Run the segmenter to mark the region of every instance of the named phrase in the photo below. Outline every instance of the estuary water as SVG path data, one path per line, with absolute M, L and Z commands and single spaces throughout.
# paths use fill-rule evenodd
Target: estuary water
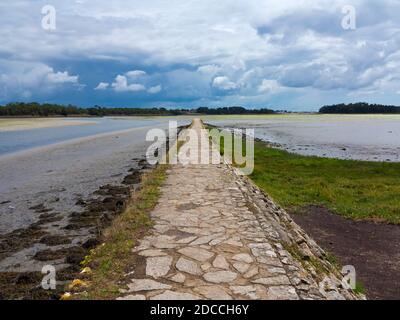
M 255 137 L 276 144 L 279 148 L 298 154 L 333 158 L 374 161 L 400 162 L 400 115 L 272 115 L 270 116 L 258 116 L 254 117 L 248 116 L 225 118 L 227 119 L 216 118 L 204 119 L 209 123 L 217 126 L 229 128 L 253 128 L 255 132 Z

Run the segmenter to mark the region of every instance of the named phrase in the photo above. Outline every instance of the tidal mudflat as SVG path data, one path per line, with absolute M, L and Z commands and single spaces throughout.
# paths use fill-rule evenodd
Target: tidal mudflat
M 80 262 L 86 253 L 85 249 L 96 245 L 96 238 L 102 227 L 103 223 L 107 224 L 113 217 L 121 211 L 138 181 L 138 174 L 148 166 L 144 160 L 146 149 L 150 143 L 145 140 L 147 131 L 153 127 L 167 128 L 168 124 L 165 120 L 146 120 L 134 126 L 132 118 L 123 125 L 113 126 L 110 132 L 105 128 L 93 135 L 93 126 L 82 126 L 84 132 L 77 132 L 78 127 L 64 127 L 60 133 L 54 135 L 59 138 L 48 137 L 53 143 L 48 145 L 49 139 L 37 140 L 39 145 L 32 149 L 24 149 L 14 153 L 7 153 L 0 157 L 0 271 L 2 278 L 0 282 L 0 293 L 12 284 L 19 285 L 34 282 L 36 286 L 38 273 L 45 264 L 51 264 L 60 270 Z M 24 135 L 28 141 L 40 131 L 45 129 L 35 129 L 24 132 L 14 132 L 18 136 Z M 15 297 L 34 297 L 14 289 Z M 21 145 L 29 147 L 26 141 L 20 141 Z M 67 139 L 78 136 L 72 140 Z
M 334 158 L 373 161 L 381 161 L 400 162 L 400 115 L 316 115 L 310 114 L 300 115 L 295 115 L 236 116 L 223 116 L 203 117 L 207 122 L 216 126 L 230 128 L 254 128 L 256 137 L 275 144 L 279 148 L 298 154 Z
M 68 126 L 94 124 L 94 121 L 87 121 L 81 118 L 19 118 L 2 118 L 0 121 L 0 132 L 12 131 L 27 130 L 39 128 L 44 128 L 57 127 Z

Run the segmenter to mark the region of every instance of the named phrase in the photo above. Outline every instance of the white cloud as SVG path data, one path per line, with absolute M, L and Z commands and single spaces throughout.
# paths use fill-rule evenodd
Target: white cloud
M 226 76 L 217 76 L 219 77 L 215 77 L 212 83 L 212 86 L 217 89 L 222 90 L 233 90 L 237 88 L 237 84 L 232 81 Z
M 109 87 L 109 83 L 105 82 L 100 82 L 96 88 L 93 90 L 105 90 Z
M 124 74 L 126 75 L 126 76 L 130 78 L 134 78 L 146 75 L 146 72 L 141 70 L 132 70 L 134 71 L 130 71 Z
M 71 83 L 78 83 L 78 76 L 72 76 L 66 71 L 62 72 L 55 72 L 57 73 L 51 72 L 47 74 L 47 78 L 48 82 L 56 84 Z
M 221 70 L 221 67 L 217 65 L 213 64 L 211 65 L 205 65 L 198 67 L 197 71 L 200 73 L 207 75 L 213 75 L 217 73 Z
M 106 72 L 116 65 L 132 71 L 120 74 L 127 80 L 95 79 L 115 83 L 111 88 L 117 91 L 144 91 L 150 84 L 163 83 L 163 93 L 169 99 L 181 102 L 186 92 L 192 102 L 230 103 L 239 96 L 253 104 L 259 99 L 260 104 L 265 102 L 265 96 L 260 97 L 260 92 L 274 92 L 276 84 L 262 80 L 276 81 L 286 89 L 302 91 L 302 96 L 311 98 L 318 96 L 320 101 L 335 95 L 338 101 L 350 91 L 377 89 L 398 92 L 396 79 L 400 78 L 400 39 L 399 28 L 400 2 L 396 0 L 382 0 L 377 3 L 367 0 L 253 0 L 232 2 L 231 0 L 186 2 L 179 0 L 164 1 L 88 0 L 76 2 L 66 1 L 56 1 L 57 11 L 64 13 L 57 18 L 61 28 L 50 34 L 42 31 L 35 14 L 37 5 L 34 1 L 19 0 L 8 2 L 0 2 L 0 12 L 7 12 L 0 21 L 0 60 L 13 58 L 18 63 L 0 63 L 0 90 L 9 94 L 22 95 L 41 87 L 47 89 L 70 85 L 77 87 L 78 80 L 83 77 L 80 70 L 74 72 L 81 76 L 70 74 L 56 64 L 50 66 L 44 61 L 63 61 L 63 67 L 69 61 L 94 62 Z M 356 30 L 350 32 L 341 29 L 342 7 L 345 3 L 357 6 L 358 24 Z M 297 102 L 288 94 L 279 101 L 287 106 L 286 100 Z M 222 98 L 212 87 L 224 91 L 226 95 Z M 338 95 L 334 90 L 342 90 L 342 96 Z M 149 75 L 140 69 L 153 71 Z
M 162 89 L 162 86 L 161 85 L 157 85 L 157 86 L 150 87 L 147 91 L 148 93 L 153 94 L 159 93 Z
M 276 93 L 278 90 L 279 92 L 280 87 L 279 83 L 275 80 L 271 80 L 263 79 L 261 84 L 258 87 L 258 92 L 262 93 L 266 93 L 271 94 Z
M 113 87 L 116 92 L 137 92 L 146 90 L 145 86 L 137 83 L 129 84 L 128 83 L 127 77 L 122 75 L 118 75 L 115 79 L 111 86 Z

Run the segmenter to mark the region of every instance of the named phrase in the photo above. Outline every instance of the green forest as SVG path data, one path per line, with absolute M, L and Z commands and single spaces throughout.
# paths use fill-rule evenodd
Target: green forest
M 396 113 L 400 113 L 400 107 L 396 106 L 384 105 L 377 104 L 359 103 L 353 103 L 351 104 L 339 104 L 327 106 L 322 107 L 319 111 L 320 113 L 329 114 L 380 114 L 387 113 L 391 114 Z

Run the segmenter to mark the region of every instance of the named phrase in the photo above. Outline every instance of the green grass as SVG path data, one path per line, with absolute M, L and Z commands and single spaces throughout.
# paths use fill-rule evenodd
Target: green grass
M 361 220 L 369 219 L 379 221 L 383 221 L 400 225 L 400 163 L 387 163 L 333 159 L 298 155 L 270 147 L 263 142 L 255 141 L 255 163 L 254 170 L 250 177 L 256 184 L 266 192 L 278 203 L 291 212 L 298 212 L 311 205 L 322 205 L 328 208 L 333 212 L 352 219 Z M 227 152 L 221 147 L 222 153 Z
M 92 273 L 89 278 L 90 285 L 85 292 L 80 294 L 77 298 L 86 299 L 113 299 L 119 295 L 120 282 L 128 271 L 127 268 L 135 265 L 136 256 L 131 253 L 137 241 L 152 225 L 149 213 L 155 206 L 158 200 L 160 193 L 160 187 L 165 180 L 167 165 L 160 165 L 152 171 L 142 175 L 141 188 L 133 196 L 130 203 L 124 213 L 115 218 L 111 226 L 105 230 L 103 237 L 103 244 L 92 250 L 82 263 L 82 267 L 88 266 L 92 269 Z
M 349 218 L 382 220 L 400 225 L 400 163 L 384 163 L 333 159 L 295 155 L 281 150 L 267 147 L 261 142 L 255 142 L 255 167 L 251 179 L 284 207 L 296 210 L 309 205 L 324 205 L 334 212 Z

